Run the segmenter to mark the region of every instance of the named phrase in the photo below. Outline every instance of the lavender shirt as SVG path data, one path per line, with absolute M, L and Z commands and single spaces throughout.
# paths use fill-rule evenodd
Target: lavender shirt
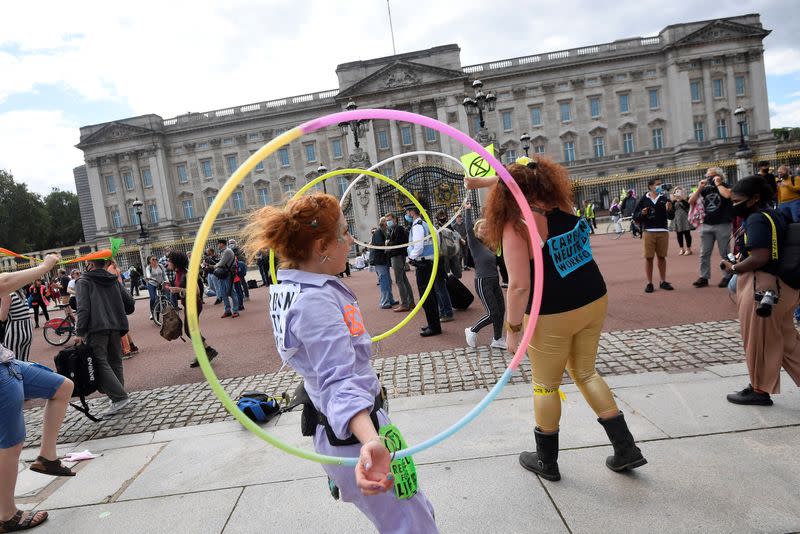
M 277 277 L 281 283 L 270 287 L 270 314 L 277 347 L 282 358 L 305 379 L 305 388 L 316 409 L 324 414 L 337 437 L 343 440 L 350 438 L 349 422 L 360 410 L 371 410 L 380 387 L 376 374 L 370 363 L 372 353 L 370 336 L 365 329 L 363 320 L 355 295 L 337 277 L 296 270 L 278 270 Z

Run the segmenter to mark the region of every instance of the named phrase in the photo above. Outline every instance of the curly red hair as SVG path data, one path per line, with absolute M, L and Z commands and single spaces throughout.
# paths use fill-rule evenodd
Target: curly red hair
M 506 168 L 513 178 L 530 204 L 537 204 L 546 209 L 557 207 L 564 211 L 571 212 L 573 199 L 572 188 L 567 169 L 546 157 L 537 157 L 535 164 L 523 165 L 515 163 L 507 165 Z M 485 242 L 494 249 L 500 245 L 506 224 L 513 221 L 515 229 L 523 235 L 527 235 L 519 205 L 509 189 L 501 179 L 490 191 L 486 203 L 485 222 L 483 232 Z
M 328 243 L 336 239 L 340 234 L 339 222 L 342 213 L 337 199 L 330 194 L 315 193 L 290 200 L 284 207 L 267 206 L 253 213 L 250 217 L 250 222 L 244 230 L 246 242 L 244 248 L 251 259 L 261 250 L 272 249 L 280 259 L 281 267 L 296 268 L 311 256 L 314 242 L 318 240 Z

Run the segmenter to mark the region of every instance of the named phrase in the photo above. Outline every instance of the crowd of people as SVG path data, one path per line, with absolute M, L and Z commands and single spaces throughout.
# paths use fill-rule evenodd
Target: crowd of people
M 402 525 L 402 532 L 437 532 L 433 505 L 422 490 L 401 501 L 392 496 L 392 456 L 380 431 L 390 423 L 379 378 L 371 366 L 372 346 L 355 293 L 341 280 L 349 273 L 349 255 L 354 242 L 336 197 L 317 192 L 254 213 L 245 232 L 245 251 L 233 240 L 221 240 L 202 257 L 200 278 L 188 281 L 188 254 L 168 250 L 161 259 L 151 256 L 142 274 L 134 266 L 125 278 L 113 259 L 91 259 L 83 271 L 62 272 L 49 283 L 44 276 L 59 260 L 51 255 L 37 268 L 0 275 L 0 318 L 6 325 L 0 350 L 0 413 L 5 420 L 0 432 L 0 528 L 33 527 L 46 519 L 46 512 L 18 512 L 12 498 L 17 464 L 25 433 L 21 402 L 27 398 L 47 398 L 41 453 L 31 469 L 56 476 L 73 476 L 55 454 L 55 440 L 73 387 L 69 380 L 27 360 L 32 334 L 30 315 L 37 317 L 51 299 L 73 304 L 78 338 L 91 346 L 102 391 L 111 399 L 106 415 L 114 415 L 130 404 L 121 364 L 125 339 L 132 348 L 127 317 L 134 310 L 134 292 L 142 282 L 149 292 L 151 313 L 161 294 L 185 310 L 187 284 L 198 284 L 198 312 L 202 312 L 204 294 L 223 306 L 222 319 L 239 317 L 250 294 L 246 278 L 248 260 L 256 260 L 263 284 L 270 285 L 266 250 L 274 250 L 279 260 L 278 285 L 270 288 L 272 329 L 281 359 L 301 375 L 311 410 L 303 412 L 304 425 L 313 428 L 314 448 L 321 454 L 359 458 L 356 468 L 334 465 L 322 466 L 341 499 L 354 504 L 382 531 Z M 506 168 L 526 199 L 537 224 L 538 236 L 532 243 L 519 206 L 507 186 L 496 178 L 465 178 L 467 188 L 491 188 L 479 218 L 468 201 L 450 226 L 444 209 L 436 213 L 433 227 L 424 221 L 416 205 L 403 206 L 402 220 L 387 212 L 372 233 L 370 250 L 361 264 L 377 272 L 378 309 L 407 312 L 420 300 L 433 276 L 434 285 L 423 305 L 426 324 L 419 333 L 423 337 L 442 334 L 442 324 L 453 320 L 463 271 L 475 269 L 475 289 L 486 314 L 464 331 L 467 346 L 476 347 L 478 332 L 492 324 L 492 347 L 516 352 L 533 307 L 534 248 L 541 248 L 543 286 L 537 327 L 526 350 L 531 366 L 535 449 L 518 454 L 521 467 L 553 482 L 562 478 L 558 463 L 562 380 L 566 370 L 597 417 L 614 450 L 604 463 L 614 472 L 624 472 L 648 464 L 606 382 L 595 369 L 598 346 L 608 307 L 608 288 L 591 251 L 590 238 L 597 226 L 594 202 L 587 201 L 576 211 L 567 170 L 548 158 L 520 158 Z M 792 322 L 800 301 L 795 272 L 787 272 L 782 252 L 792 222 L 799 222 L 800 182 L 783 166 L 774 177 L 767 167 L 730 185 L 722 169 L 711 167 L 690 194 L 684 187 L 672 189 L 655 176 L 641 197 L 629 190 L 611 212 L 612 217 L 631 216 L 641 234 L 647 293 L 674 288 L 666 278 L 670 233 L 675 232 L 682 255 L 692 255 L 692 231 L 700 230 L 699 276 L 694 287 L 708 287 L 717 249 L 721 274 L 719 285 L 735 292 L 750 385 L 726 397 L 733 404 L 769 406 L 780 389 L 780 368 L 800 387 L 800 335 Z M 439 269 L 434 273 L 434 239 L 439 239 Z M 218 353 L 203 339 L 210 360 Z M 414 274 L 417 296 L 408 279 Z

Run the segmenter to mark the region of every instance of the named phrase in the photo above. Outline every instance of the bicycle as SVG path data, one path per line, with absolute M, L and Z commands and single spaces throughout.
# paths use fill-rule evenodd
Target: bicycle
M 54 318 L 46 322 L 43 328 L 43 335 L 46 342 L 54 346 L 61 346 L 68 342 L 75 333 L 75 321 L 71 313 L 67 310 L 64 318 Z M 67 309 L 69 305 L 58 304 L 58 309 Z
M 168 308 L 166 307 L 172 307 L 173 303 L 169 295 L 163 291 L 163 286 L 160 284 L 157 288 L 157 299 L 152 312 L 152 320 L 158 327 L 162 326 L 162 312 Z
M 632 217 L 622 217 L 616 222 L 609 222 L 605 228 L 605 234 L 614 234 L 613 239 L 618 240 L 626 232 L 622 226 L 623 222 L 627 222 L 632 220 Z

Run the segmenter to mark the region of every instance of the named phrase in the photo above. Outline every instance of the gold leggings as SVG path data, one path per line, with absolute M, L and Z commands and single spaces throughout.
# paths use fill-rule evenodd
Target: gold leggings
M 595 368 L 596 358 L 599 340 L 607 309 L 607 295 L 578 309 L 556 314 L 540 315 L 528 352 L 532 367 L 532 383 L 534 391 L 534 409 L 536 425 L 544 432 L 554 432 L 558 430 L 561 413 L 561 401 L 558 392 L 565 368 L 595 413 L 613 417 L 617 407 L 609 388 Z

